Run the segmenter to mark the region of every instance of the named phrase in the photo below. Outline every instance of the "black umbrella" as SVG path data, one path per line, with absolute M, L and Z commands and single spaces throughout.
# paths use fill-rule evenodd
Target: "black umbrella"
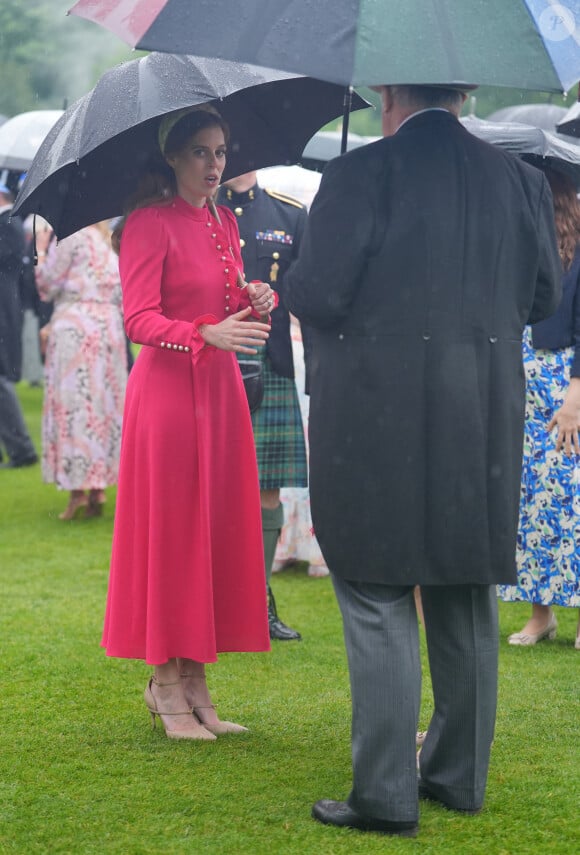
M 557 129 L 559 133 L 569 135 L 570 137 L 579 138 L 580 136 L 580 103 L 576 101 L 570 108 L 560 119 L 557 124 Z
M 492 122 L 469 116 L 461 120 L 464 127 L 479 138 L 512 153 L 537 166 L 546 165 L 569 176 L 574 182 L 580 188 L 580 147 L 569 142 L 560 135 L 524 124 Z
M 306 143 L 318 129 L 342 112 L 344 90 L 341 86 L 299 76 L 226 61 L 165 54 L 151 54 L 146 57 L 123 64 L 105 73 L 93 90 L 67 109 L 45 140 L 33 162 L 15 205 L 15 212 L 22 216 L 32 213 L 41 214 L 53 227 L 57 237 L 62 238 L 89 224 L 121 214 L 126 200 L 134 190 L 144 165 L 154 156 L 159 157 L 158 128 L 163 115 L 179 108 L 212 102 L 230 125 L 231 134 L 224 180 L 261 167 L 298 162 Z M 356 96 L 354 108 L 359 109 L 369 104 Z

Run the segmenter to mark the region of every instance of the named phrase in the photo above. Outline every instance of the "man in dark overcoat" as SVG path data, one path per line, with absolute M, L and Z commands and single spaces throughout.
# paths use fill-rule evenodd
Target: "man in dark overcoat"
M 0 184 L 0 443 L 8 454 L 9 460 L 1 468 L 18 468 L 36 463 L 38 458 L 24 421 L 21 408 L 13 385 L 20 379 L 22 362 L 22 336 L 23 314 L 21 302 L 20 282 L 25 246 L 23 226 L 19 217 L 11 217 L 13 194 L 7 185 Z
M 551 193 L 541 172 L 470 135 L 457 120 L 466 94 L 450 87 L 380 86 L 384 139 L 330 162 L 312 207 L 299 258 L 286 277 L 285 296 L 288 309 L 313 328 L 310 419 L 311 501 L 315 532 L 329 566 L 343 619 L 353 704 L 352 738 L 353 786 L 347 802 L 322 800 L 312 810 L 319 822 L 396 834 L 416 834 L 419 796 L 461 811 L 478 812 L 484 799 L 496 711 L 498 639 L 496 583 L 514 583 L 524 413 L 523 326 L 554 313 L 560 298 L 561 267 L 556 244 Z M 435 709 L 420 756 L 420 780 L 416 775 L 415 741 L 420 701 L 420 662 L 413 585 L 421 585 Z

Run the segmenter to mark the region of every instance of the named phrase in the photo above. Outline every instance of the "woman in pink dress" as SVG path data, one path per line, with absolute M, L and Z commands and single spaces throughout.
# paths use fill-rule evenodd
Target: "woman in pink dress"
M 255 353 L 268 337 L 268 325 L 257 320 L 276 305 L 271 289 L 265 283 L 237 287 L 242 266 L 236 221 L 227 209 L 219 208 L 220 225 L 206 203 L 218 187 L 226 158 L 227 128 L 216 111 L 197 108 L 166 115 L 159 128 L 159 141 L 164 160 L 145 181 L 121 232 L 120 265 L 126 331 L 131 339 L 144 345 L 130 375 L 125 406 L 119 484 L 103 645 L 110 656 L 143 659 L 155 668 L 144 694 L 154 722 L 158 715 L 169 738 L 207 739 L 246 728 L 218 719 L 206 683 L 204 663 L 214 662 L 221 651 L 269 651 L 258 477 L 250 414 L 235 353 Z
M 126 347 L 121 308 L 121 291 L 117 259 L 112 249 L 108 224 L 104 222 L 86 228 L 57 243 L 50 240 L 51 230 L 41 230 L 37 236 L 38 264 L 35 269 L 37 286 L 41 300 L 55 302 L 50 324 L 41 331 L 46 342 L 45 387 L 42 426 L 42 470 L 44 480 L 70 492 L 69 503 L 59 518 L 71 521 L 80 511 L 89 517 L 101 514 L 105 496 L 104 489 L 117 483 L 123 406 L 127 374 Z

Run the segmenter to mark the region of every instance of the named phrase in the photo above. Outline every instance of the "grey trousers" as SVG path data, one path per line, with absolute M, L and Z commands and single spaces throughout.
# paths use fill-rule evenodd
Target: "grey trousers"
M 0 375 L 0 440 L 12 462 L 18 465 L 21 461 L 36 457 L 36 452 L 25 424 L 20 404 L 15 391 L 14 384 L 5 377 Z
M 32 384 L 41 384 L 44 374 L 39 345 L 39 325 L 37 315 L 30 309 L 25 309 L 23 315 L 22 340 L 22 379 Z
M 415 742 L 420 707 L 421 677 L 418 626 L 412 586 L 399 587 L 346 581 L 331 574 L 342 616 L 352 695 L 352 741 L 353 785 L 348 803 L 363 815 L 394 821 L 417 821 L 418 813 L 416 750 Z M 421 588 L 434 699 L 434 712 L 420 756 L 421 776 L 431 791 L 448 805 L 461 809 L 478 809 L 483 803 L 496 716 L 498 656 L 497 600 L 495 586 L 427 586 Z

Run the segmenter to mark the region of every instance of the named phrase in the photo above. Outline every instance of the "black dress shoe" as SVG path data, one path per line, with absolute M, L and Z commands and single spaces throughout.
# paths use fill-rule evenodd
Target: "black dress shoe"
M 301 634 L 295 630 L 292 629 L 282 622 L 278 616 L 274 596 L 270 587 L 268 585 L 268 610 L 269 632 L 270 639 L 283 641 L 290 640 L 301 640 Z
M 289 627 L 285 624 L 276 616 L 272 617 L 269 614 L 269 635 L 271 640 L 278 640 L 282 641 L 291 640 L 301 640 L 301 634 L 297 631 Z
M 471 809 L 456 807 L 446 802 L 442 799 L 435 795 L 420 777 L 418 780 L 418 796 L 420 800 L 431 801 L 441 805 L 447 809 L 470 815 L 476 815 L 481 812 L 481 808 Z
M 376 832 L 389 835 L 395 835 L 405 837 L 416 837 L 419 826 L 413 822 L 405 822 L 391 821 L 369 817 L 364 817 L 352 809 L 346 802 L 324 799 L 319 801 L 313 806 L 312 813 L 313 818 L 322 823 L 339 827 L 346 827 L 364 831 Z
M 0 468 L 5 469 L 9 469 L 20 468 L 33 465 L 37 463 L 39 459 L 37 455 L 35 455 L 19 460 L 12 460 L 6 463 L 0 464 Z

